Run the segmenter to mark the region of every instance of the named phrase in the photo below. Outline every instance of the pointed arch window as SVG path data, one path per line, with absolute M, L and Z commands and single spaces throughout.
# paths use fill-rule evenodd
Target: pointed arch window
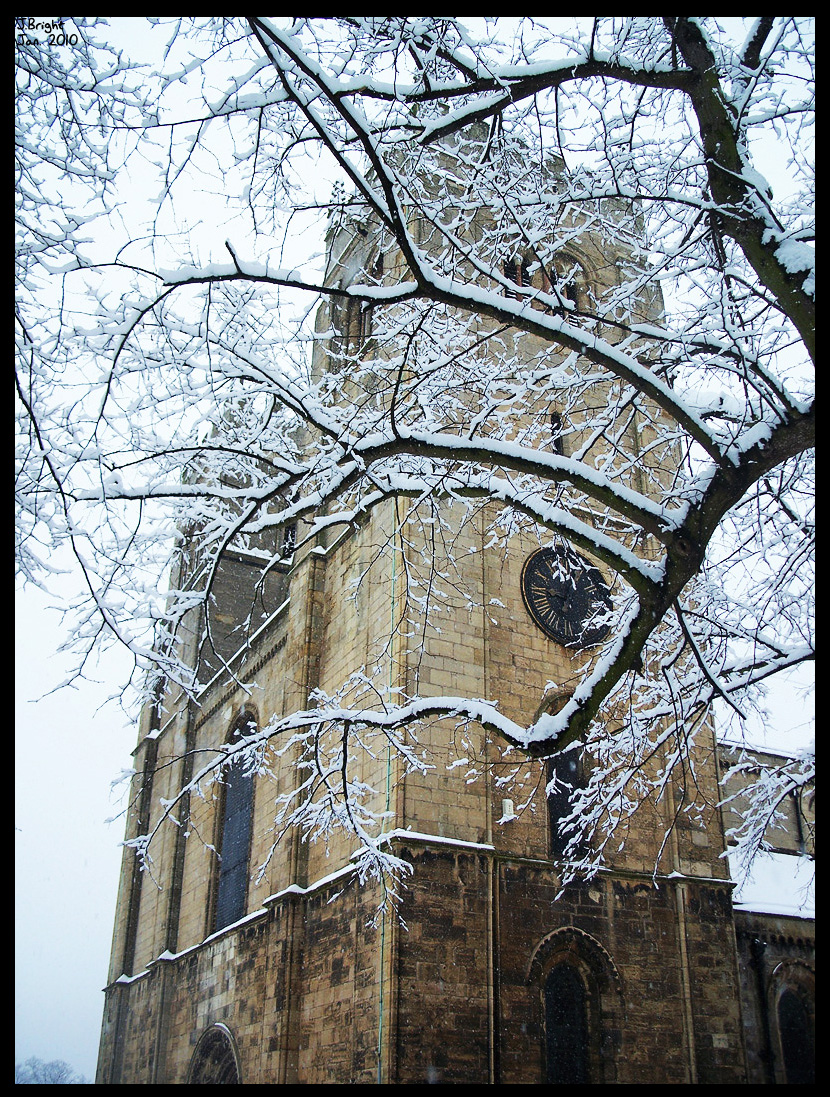
M 547 1082 L 555 1084 L 589 1084 L 589 1040 L 587 998 L 586 987 L 578 970 L 569 963 L 563 962 L 555 965 L 547 976 L 544 988 L 544 1000 Z
M 617 1062 L 623 1025 L 624 1006 L 619 975 L 610 955 L 598 941 L 580 928 L 563 926 L 547 935 L 535 949 L 528 971 L 528 982 L 536 984 L 539 991 L 540 1083 L 561 1084 L 612 1084 L 617 1082 Z
M 810 1020 L 808 1012 L 800 996 L 791 989 L 786 988 L 778 1000 L 777 1015 L 786 1084 L 815 1084 L 815 1058 Z
M 188 1072 L 187 1084 L 241 1084 L 238 1054 L 234 1041 L 229 1029 L 224 1024 L 215 1024 L 201 1037 L 194 1052 Z
M 253 816 L 254 774 L 245 768 L 244 762 L 240 760 L 230 766 L 225 772 L 221 816 L 221 836 L 218 844 L 219 864 L 214 914 L 214 930 L 218 930 L 239 920 L 245 913 L 249 875 L 249 863 Z M 244 713 L 235 724 L 228 742 L 233 742 L 253 730 L 255 723 L 250 714 Z

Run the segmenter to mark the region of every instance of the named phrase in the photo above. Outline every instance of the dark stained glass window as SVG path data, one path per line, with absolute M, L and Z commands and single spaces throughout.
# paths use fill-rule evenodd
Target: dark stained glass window
M 562 829 L 563 820 L 570 814 L 573 794 L 575 790 L 584 787 L 584 777 L 580 746 L 574 746 L 561 752 L 547 761 L 547 778 L 549 782 L 556 778 L 556 787 L 547 797 L 550 837 L 550 850 L 553 857 L 562 857 L 569 837 Z
M 577 970 L 568 963 L 559 963 L 552 969 L 545 982 L 544 997 L 546 1044 L 547 1082 L 555 1084 L 589 1084 L 588 1051 L 588 1025 L 585 986 Z
M 551 448 L 553 453 L 557 455 L 564 455 L 564 450 L 562 434 L 563 430 L 563 422 L 561 414 L 557 411 L 553 411 L 550 416 L 551 436 Z
M 220 866 L 216 898 L 215 929 L 220 929 L 240 919 L 245 912 L 249 871 L 249 858 L 252 822 L 254 773 L 246 772 L 242 763 L 238 762 L 227 770 L 225 778 L 224 803 L 220 850 Z
M 198 1045 L 189 1073 L 188 1084 L 240 1084 L 239 1073 L 230 1037 L 217 1025 L 204 1036 Z
M 781 995 L 778 1005 L 779 1028 L 786 1080 L 786 1084 L 815 1084 L 814 1049 L 810 1022 L 807 1010 L 797 994 L 787 988 Z

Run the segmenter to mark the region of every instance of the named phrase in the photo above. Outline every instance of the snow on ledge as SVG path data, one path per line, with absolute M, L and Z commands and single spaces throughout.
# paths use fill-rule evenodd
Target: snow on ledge
M 398 828 L 381 835 L 378 840 L 378 844 L 395 839 L 404 840 L 413 840 L 470 849 L 493 851 L 496 847 L 491 843 L 481 843 L 424 833 Z

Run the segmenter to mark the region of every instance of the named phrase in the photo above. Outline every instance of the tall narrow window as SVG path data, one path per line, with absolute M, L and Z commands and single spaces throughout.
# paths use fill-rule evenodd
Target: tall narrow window
M 586 289 L 586 281 L 584 271 L 580 263 L 567 254 L 559 253 L 556 258 L 554 270 L 556 292 L 563 298 L 569 301 L 575 306 L 579 307 L 581 295 Z
M 216 895 L 214 928 L 218 930 L 240 919 L 245 912 L 249 874 L 249 861 L 253 806 L 254 774 L 246 771 L 241 761 L 229 767 L 225 775 L 221 837 L 219 848 L 220 861 Z M 252 721 L 246 715 L 238 724 L 231 738 L 237 738 L 250 728 Z
M 358 354 L 362 352 L 364 343 L 370 338 L 372 326 L 372 309 L 371 305 L 356 298 L 348 298 L 345 308 L 345 317 L 343 325 L 343 353 Z
M 571 811 L 573 793 L 584 786 L 584 777 L 580 746 L 575 745 L 562 751 L 547 762 L 547 778 L 549 783 L 555 779 L 555 787 L 548 795 L 547 799 L 550 834 L 550 849 L 552 857 L 563 857 L 569 836 L 563 830 L 564 821 Z
M 541 1083 L 566 1084 L 613 1084 L 617 1082 L 617 1056 L 623 1025 L 624 1008 L 619 974 L 609 954 L 599 942 L 584 930 L 573 926 L 561 926 L 543 939 L 535 951 L 528 973 L 538 990 L 541 1071 L 537 1077 Z
M 550 416 L 551 434 L 551 448 L 553 453 L 557 455 L 564 455 L 564 450 L 562 434 L 563 432 L 563 422 L 561 414 L 557 411 L 553 411 Z
M 780 996 L 777 1010 L 786 1084 L 815 1084 L 814 1049 L 810 1021 L 807 1010 L 799 996 L 787 988 Z
M 562 858 L 570 837 L 563 831 L 563 823 L 571 811 L 574 792 L 585 787 L 585 776 L 582 747 L 578 742 L 571 745 L 567 745 L 547 761 L 546 773 L 548 784 L 554 783 L 554 787 L 548 792 L 547 799 L 549 827 L 549 842 L 551 857 Z M 570 699 L 570 694 L 563 694 L 553 699 L 548 708 L 550 714 L 555 715 L 561 711 Z
M 554 1084 L 589 1084 L 588 1025 L 585 985 L 578 971 L 570 963 L 558 963 L 550 972 L 545 982 L 544 993 L 547 1081 Z
M 289 523 L 283 528 L 282 535 L 282 544 L 281 557 L 284 559 L 292 556 L 295 550 L 296 545 L 297 523 Z

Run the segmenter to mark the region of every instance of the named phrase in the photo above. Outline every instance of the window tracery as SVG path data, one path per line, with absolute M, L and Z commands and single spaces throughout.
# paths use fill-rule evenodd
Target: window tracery
M 238 1055 L 233 1038 L 228 1028 L 220 1023 L 210 1027 L 201 1037 L 192 1057 L 186 1084 L 241 1084 Z

